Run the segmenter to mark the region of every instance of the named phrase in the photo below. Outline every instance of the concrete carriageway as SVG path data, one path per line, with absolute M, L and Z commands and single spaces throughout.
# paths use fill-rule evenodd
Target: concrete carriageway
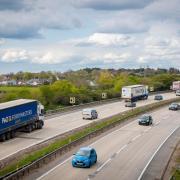
M 83 120 L 82 117 L 82 113 L 81 109 L 76 111 L 70 112 L 56 116 L 57 117 L 49 117 L 49 119 L 45 120 L 45 124 L 44 128 L 40 130 L 34 131 L 31 133 L 22 133 L 15 138 L 5 142 L 1 143 L 0 144 L 0 160 L 4 159 L 20 151 L 36 144 L 40 142 L 42 142 L 59 134 L 61 134 L 68 131 L 73 129 L 87 124 L 92 123 L 92 121 L 90 120 Z M 94 106 L 97 110 L 99 114 L 99 116 L 97 120 L 117 114 L 124 111 L 130 109 L 124 106 L 124 101 L 118 101 L 120 102 L 116 102 L 103 105 Z M 148 100 L 145 100 L 137 102 L 137 107 L 143 106 L 149 104 L 154 103 L 154 95 L 150 96 L 149 96 Z M 164 100 L 175 98 L 175 93 L 165 93 L 163 94 Z
M 151 113 L 154 120 L 153 126 L 140 126 L 136 120 L 108 134 L 89 145 L 90 146 L 96 149 L 98 157 L 97 163 L 90 168 L 72 168 L 71 162 L 72 156 L 61 162 L 56 166 L 48 171 L 44 174 L 40 176 L 37 180 L 48 180 L 50 179 L 57 180 L 61 179 L 66 180 L 110 180 L 108 179 L 115 180 L 119 179 L 124 180 L 140 180 L 145 168 L 164 142 L 169 138 L 174 131 L 180 127 L 180 111 L 169 111 L 167 106 Z

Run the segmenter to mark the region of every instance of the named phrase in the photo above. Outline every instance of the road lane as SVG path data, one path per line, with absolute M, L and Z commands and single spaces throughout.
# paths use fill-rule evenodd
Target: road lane
M 40 177 L 39 180 L 53 179 L 54 180 L 58 179 L 71 180 L 71 179 L 76 180 L 94 179 L 101 180 L 110 179 L 133 180 L 137 180 L 147 163 L 154 153 L 162 143 L 176 128 L 180 126 L 180 112 L 169 111 L 167 107 L 166 107 L 152 113 L 154 120 L 153 126 L 139 126 L 137 121 L 133 121 L 133 122 L 106 136 L 91 145 L 93 147 L 96 149 L 98 156 L 98 160 L 97 164 L 93 166 L 89 169 L 77 168 L 73 168 L 71 165 L 71 160 L 68 160 L 55 168 L 51 172 L 47 172 L 45 175 Z
M 24 133 L 20 134 L 17 138 L 13 139 L 10 140 L 3 143 L 0 143 L 0 160 L 4 159 L 9 156 L 12 155 L 21 150 L 36 144 L 42 142 L 47 139 L 51 138 L 55 136 L 63 133 L 78 127 L 91 123 L 92 121 L 87 120 L 83 120 L 82 117 L 81 110 L 70 112 L 67 114 L 59 115 L 58 117 L 54 117 L 49 119 L 45 121 L 45 125 L 43 129 L 35 131 L 29 134 L 28 133 Z M 99 118 L 97 120 L 111 116 L 119 113 L 131 108 L 124 107 L 124 102 L 122 101 L 118 101 L 120 102 L 116 102 L 108 104 L 103 105 L 95 106 L 99 114 Z M 138 107 L 149 104 L 155 102 L 154 100 L 154 96 L 149 96 L 149 99 L 147 100 L 137 102 L 137 107 Z M 174 93 L 165 93 L 164 95 L 163 93 L 164 99 L 168 99 L 176 97 Z

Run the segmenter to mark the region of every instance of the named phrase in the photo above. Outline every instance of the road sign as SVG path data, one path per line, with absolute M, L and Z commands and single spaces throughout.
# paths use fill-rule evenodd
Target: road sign
M 108 98 L 107 97 L 107 93 L 102 93 L 102 99 Z
M 154 91 L 154 87 L 150 87 L 150 90 L 151 92 Z
M 70 104 L 75 104 L 76 99 L 74 98 L 76 97 L 70 97 Z

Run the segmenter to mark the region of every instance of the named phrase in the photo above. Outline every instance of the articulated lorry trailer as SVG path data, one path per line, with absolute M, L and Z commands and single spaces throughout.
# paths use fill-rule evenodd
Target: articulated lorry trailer
M 40 129 L 43 127 L 44 123 L 44 107 L 40 102 L 36 100 L 24 99 L 18 99 L 20 100 L 16 100 L 3 103 L 0 104 L 0 140 L 3 141 L 8 140 L 11 138 L 15 137 L 16 132 L 21 131 L 30 132 L 36 129 Z
M 148 87 L 144 85 L 132 85 L 130 86 L 126 86 L 122 87 L 122 98 L 126 99 L 124 100 L 127 101 L 133 101 L 131 102 L 143 99 L 147 99 L 148 97 Z

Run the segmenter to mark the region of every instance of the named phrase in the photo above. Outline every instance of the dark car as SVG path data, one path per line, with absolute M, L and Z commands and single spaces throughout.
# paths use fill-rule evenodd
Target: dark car
M 125 107 L 136 107 L 136 103 L 134 102 L 126 102 L 125 105 Z
M 155 95 L 154 100 L 163 100 L 163 96 L 161 95 Z
M 142 115 L 138 120 L 139 125 L 151 125 L 153 122 L 152 116 L 150 115 Z
M 90 168 L 91 166 L 92 165 L 96 163 L 97 161 L 97 154 L 94 148 L 88 147 L 82 147 L 84 148 L 80 148 L 78 152 L 75 154 L 74 155 L 72 159 L 72 166 L 75 167 L 86 167 Z
M 175 110 L 175 111 L 180 109 L 180 105 L 177 103 L 173 103 L 169 105 L 169 110 Z

